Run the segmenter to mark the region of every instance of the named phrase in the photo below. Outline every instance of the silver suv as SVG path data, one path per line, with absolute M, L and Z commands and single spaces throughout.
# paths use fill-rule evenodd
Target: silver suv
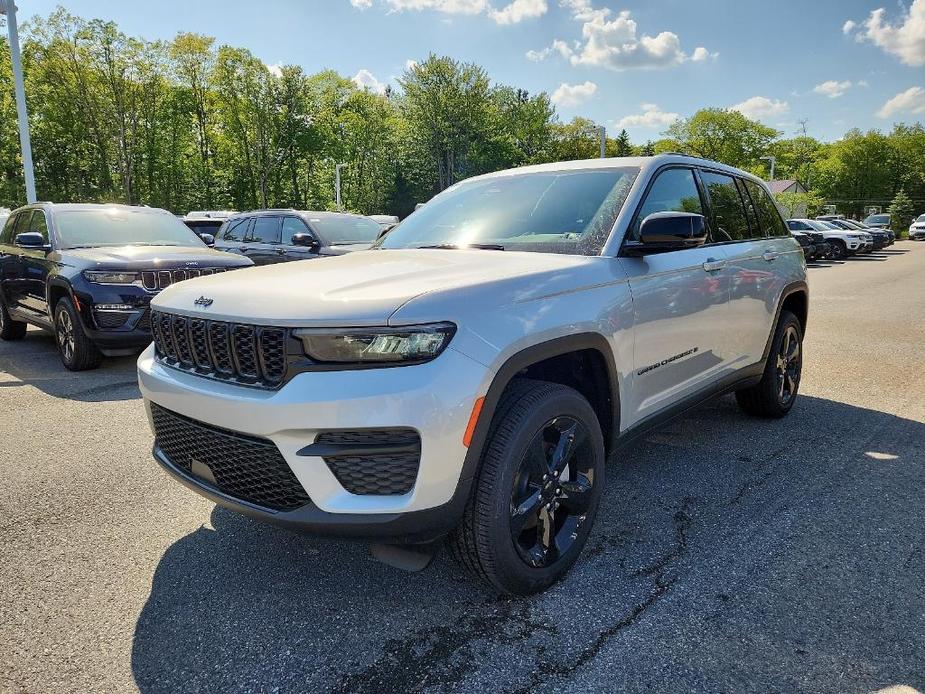
M 154 343 L 138 360 L 140 383 L 155 436 L 154 457 L 173 477 L 215 502 L 259 519 L 298 530 L 371 539 L 379 557 L 406 567 L 423 565 L 441 542 L 462 565 L 504 593 L 527 594 L 547 588 L 574 564 L 591 530 L 604 485 L 605 459 L 625 442 L 712 396 L 733 391 L 747 413 L 780 418 L 792 408 L 799 388 L 808 303 L 804 259 L 763 183 L 748 173 L 709 161 L 676 155 L 655 157 L 579 161 L 520 168 L 465 180 L 437 196 L 368 250 L 312 262 L 244 270 L 229 276 L 189 280 L 163 291 L 153 302 Z

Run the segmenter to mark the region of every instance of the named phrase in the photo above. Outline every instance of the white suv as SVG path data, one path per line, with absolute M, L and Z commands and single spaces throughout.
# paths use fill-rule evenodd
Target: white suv
M 787 219 L 787 225 L 791 231 L 803 233 L 810 232 L 817 232 L 822 234 L 824 238 L 833 248 L 832 257 L 842 259 L 848 256 L 873 251 L 873 235 L 860 231 L 849 231 L 823 220 L 801 219 Z
M 138 361 L 140 384 L 155 436 L 154 457 L 177 480 L 225 507 L 289 528 L 373 540 L 380 556 L 399 565 L 423 564 L 443 539 L 460 563 L 504 593 L 526 594 L 543 589 L 569 570 L 587 539 L 604 486 L 605 458 L 624 443 L 712 396 L 734 391 L 746 412 L 771 418 L 786 415 L 798 394 L 808 302 L 804 259 L 763 183 L 748 173 L 706 160 L 665 154 L 657 157 L 577 161 L 521 168 L 468 179 L 435 197 L 369 250 L 327 259 L 243 270 L 228 276 L 190 280 L 167 289 L 153 301 L 155 342 Z

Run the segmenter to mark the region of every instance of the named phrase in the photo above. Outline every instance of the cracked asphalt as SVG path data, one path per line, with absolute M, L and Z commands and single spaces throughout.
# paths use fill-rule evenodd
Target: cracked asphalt
M 0 343 L 0 688 L 9 692 L 382 691 L 860 692 L 925 690 L 925 244 L 902 242 L 874 256 L 810 268 L 811 305 L 801 397 L 789 417 L 778 422 L 748 419 L 729 396 L 706 405 L 613 457 L 602 508 L 585 553 L 565 581 L 535 599 L 499 599 L 465 576 L 443 555 L 421 574 L 406 574 L 372 560 L 363 545 L 293 535 L 217 508 L 167 478 L 150 458 L 150 440 L 130 358 L 107 361 L 101 370 L 71 375 L 60 368 L 51 338 L 33 330 L 22 343 Z

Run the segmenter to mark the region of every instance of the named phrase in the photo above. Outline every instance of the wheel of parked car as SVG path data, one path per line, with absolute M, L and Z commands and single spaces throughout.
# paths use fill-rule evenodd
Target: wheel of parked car
M 504 593 L 525 595 L 541 591 L 562 577 L 574 563 L 583 548 L 595 516 L 604 480 L 604 446 L 600 426 L 592 407 L 584 397 L 570 387 L 518 378 L 510 385 L 499 404 L 481 460 L 479 472 L 461 524 L 447 542 L 451 553 L 460 564 Z
M 830 257 L 834 259 L 843 259 L 847 257 L 848 253 L 847 248 L 844 242 L 839 240 L 833 240 L 829 242 L 831 246 Z
M 65 367 L 74 371 L 92 369 L 98 367 L 102 360 L 102 355 L 98 348 L 92 343 L 83 330 L 82 324 L 69 298 L 65 297 L 58 301 L 55 311 L 55 336 L 60 356 Z
M 0 339 L 9 341 L 22 339 L 25 335 L 27 330 L 27 324 L 12 319 L 7 309 L 4 299 L 0 295 Z
M 788 311 L 782 311 L 772 343 L 761 381 L 756 385 L 736 392 L 737 401 L 742 408 L 751 415 L 776 418 L 786 415 L 793 405 L 798 393 L 802 368 L 802 329 L 798 318 Z

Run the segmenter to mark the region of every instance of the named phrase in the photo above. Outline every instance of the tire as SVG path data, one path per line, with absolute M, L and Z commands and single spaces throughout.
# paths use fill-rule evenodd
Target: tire
M 840 241 L 831 241 L 831 250 L 830 257 L 833 259 L 845 259 L 848 255 L 848 251 L 844 242 Z
M 502 396 L 481 456 L 480 465 L 461 523 L 446 540 L 450 555 L 464 568 L 503 594 L 528 595 L 544 590 L 566 574 L 581 552 L 593 524 L 604 483 L 605 458 L 602 432 L 593 408 L 583 396 L 568 386 L 515 378 Z
M 54 317 L 55 338 L 61 360 L 66 368 L 73 371 L 87 370 L 97 368 L 102 361 L 103 356 L 97 347 L 87 336 L 78 315 L 69 298 L 65 297 L 58 301 L 55 308 Z
M 12 319 L 7 309 L 5 301 L 0 294 L 0 339 L 7 341 L 13 341 L 22 339 L 26 334 L 28 325 L 24 322 L 16 321 Z
M 737 391 L 735 395 L 739 406 L 747 413 L 753 416 L 768 418 L 779 418 L 785 416 L 793 406 L 798 394 L 802 368 L 802 330 L 800 322 L 794 314 L 788 311 L 782 311 L 776 329 L 761 381 L 754 386 Z

